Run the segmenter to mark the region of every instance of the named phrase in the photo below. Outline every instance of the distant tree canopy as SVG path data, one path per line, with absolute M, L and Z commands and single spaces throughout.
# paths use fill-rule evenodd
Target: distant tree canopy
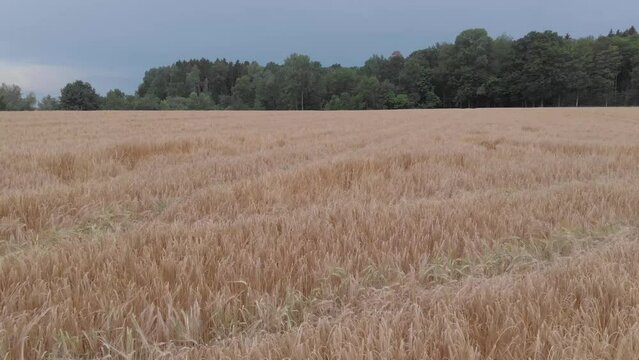
M 64 110 L 98 110 L 100 107 L 100 97 L 89 83 L 78 80 L 72 83 L 67 84 L 61 91 L 60 102 L 60 108 Z
M 76 82 L 64 88 L 58 105 L 53 98 L 41 102 L 40 108 L 127 110 L 248 109 L 277 110 L 318 110 L 489 107 L 576 106 L 622 106 L 639 105 L 639 36 L 634 26 L 624 30 L 611 31 L 605 36 L 575 39 L 567 34 L 563 36 L 551 31 L 531 32 L 517 40 L 504 35 L 492 39 L 485 29 L 471 29 L 461 32 L 452 43 L 439 43 L 426 49 L 418 50 L 406 57 L 396 51 L 388 57 L 373 55 L 360 67 L 344 67 L 338 64 L 325 67 L 305 55 L 291 54 L 282 64 L 230 61 L 224 59 L 179 61 L 171 65 L 149 69 L 134 95 L 128 95 L 117 89 L 109 91 L 104 98 L 99 98 L 88 83 Z M 0 94 L 0 109 L 16 109 L 15 96 Z M 14 93 L 10 91 L 3 86 L 3 93 Z
M 0 86 L 0 110 L 11 111 L 18 111 L 33 110 L 36 103 L 35 95 L 31 93 L 23 97 L 21 88 L 16 85 L 10 85 L 3 83 Z
M 38 109 L 40 110 L 49 111 L 54 110 L 58 110 L 60 109 L 60 105 L 59 100 L 49 95 L 48 95 L 44 97 L 38 102 Z
M 180 61 L 170 66 L 150 69 L 146 74 L 137 94 L 142 97 L 151 95 L 160 103 L 159 108 L 188 107 L 187 101 L 193 94 L 210 96 L 210 108 L 247 109 L 329 109 L 382 109 L 452 107 L 576 106 L 639 105 L 639 36 L 632 26 L 624 31 L 611 32 L 608 36 L 573 39 L 568 35 L 562 36 L 552 31 L 532 32 L 517 40 L 504 36 L 492 39 L 484 29 L 469 29 L 460 33 L 452 44 L 443 43 L 414 52 L 407 57 L 396 51 L 389 58 L 375 54 L 361 67 L 346 68 L 339 65 L 324 67 L 304 55 L 292 54 L 281 64 L 269 63 L 265 67 L 256 63 L 200 60 Z

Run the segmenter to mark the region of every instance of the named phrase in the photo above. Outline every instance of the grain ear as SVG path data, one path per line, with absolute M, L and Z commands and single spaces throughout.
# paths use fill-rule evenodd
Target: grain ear
M 0 113 L 0 359 L 73 358 L 168 359 L 334 359 L 464 359 L 633 358 L 639 342 L 636 280 L 639 275 L 639 147 L 636 109 L 503 109 L 371 112 L 123 112 L 72 113 L 64 112 Z

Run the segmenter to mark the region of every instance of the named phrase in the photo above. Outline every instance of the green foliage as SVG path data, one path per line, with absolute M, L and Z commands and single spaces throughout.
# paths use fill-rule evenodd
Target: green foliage
M 22 90 L 19 86 L 2 83 L 0 86 L 0 110 L 13 111 L 26 111 L 35 109 L 36 99 L 34 94 L 30 93 L 23 97 L 22 94 Z
M 148 69 L 134 96 L 128 96 L 116 89 L 108 92 L 102 104 L 102 109 L 187 110 L 227 109 L 300 110 L 314 109 L 339 110 L 455 107 L 530 106 L 572 106 L 639 105 L 639 39 L 635 27 L 623 31 L 612 32 L 607 36 L 576 39 L 550 31 L 532 32 L 517 40 L 504 35 L 492 39 L 485 29 L 471 29 L 461 32 L 452 43 L 442 43 L 416 51 L 405 58 L 398 50 L 388 57 L 373 55 L 360 67 L 344 67 L 337 65 L 325 67 L 303 54 L 291 54 L 282 64 L 270 63 L 262 66 L 254 62 L 232 62 L 225 59 L 180 61 L 168 66 Z M 34 100 L 28 96 L 23 100 L 17 88 L 4 85 L 0 94 L 0 109 L 29 109 Z M 61 109 L 95 108 L 96 98 L 88 88 L 76 84 L 70 88 L 83 89 L 72 101 L 61 98 Z M 90 94 L 89 106 L 79 100 L 86 99 L 85 92 Z
M 197 65 L 194 65 L 191 69 L 191 71 L 187 74 L 186 79 L 186 88 L 190 90 L 193 93 L 199 94 L 201 90 L 201 80 L 200 82 L 201 73 Z
M 189 110 L 190 104 L 190 99 L 181 97 L 169 97 L 161 101 L 160 106 L 161 110 Z
M 322 71 L 320 63 L 311 61 L 307 55 L 291 54 L 284 62 L 282 69 L 284 80 L 284 93 L 287 99 L 290 109 L 302 110 L 310 108 L 318 109 L 321 108 L 322 88 Z
M 267 65 L 263 72 L 254 77 L 255 87 L 255 107 L 259 109 L 271 110 L 282 109 L 283 102 L 283 84 L 282 77 L 280 73 L 279 66 L 271 63 Z
M 164 110 L 213 110 L 218 108 L 211 98 L 209 94 L 205 93 L 196 94 L 194 91 L 188 98 L 180 97 L 169 97 L 159 102 L 159 109 Z M 148 104 L 147 107 L 150 107 L 150 111 L 155 109 L 155 102 L 157 98 L 147 99 Z
M 379 80 L 383 79 L 383 75 L 388 62 L 387 59 L 380 55 L 376 54 L 367 60 L 361 70 L 362 74 L 369 77 L 375 77 Z
M 325 77 L 326 81 L 326 90 L 328 94 L 339 95 L 345 93 L 352 93 L 357 85 L 358 77 L 357 68 L 344 68 L 339 65 L 335 65 L 327 69 Z
M 223 96 L 231 95 L 232 89 L 236 83 L 237 79 L 245 75 L 250 67 L 256 65 L 250 63 L 230 62 L 224 59 L 212 61 L 205 59 L 196 60 L 179 61 L 169 66 L 154 68 L 147 71 L 137 91 L 139 97 L 151 95 L 163 101 L 168 97 L 181 97 L 188 98 L 192 92 L 199 93 L 207 93 L 215 103 Z
M 383 109 L 387 107 L 387 100 L 389 97 L 394 95 L 395 87 L 388 81 L 380 81 L 375 77 L 365 77 L 361 78 L 355 91 L 355 93 L 362 99 L 362 109 Z
M 638 54 L 633 57 L 633 69 L 631 75 L 632 80 L 631 84 L 634 91 L 637 92 L 639 91 L 639 54 Z
M 325 106 L 325 110 L 358 110 L 363 108 L 362 98 L 358 95 L 354 96 L 346 92 L 345 92 L 340 95 L 333 95 L 329 102 Z
M 568 53 L 565 44 L 566 40 L 554 32 L 547 31 L 543 33 L 532 32 L 514 43 L 514 65 L 512 75 L 514 76 L 513 83 L 525 99 L 541 106 L 549 103 L 560 94 L 564 92 L 567 86 L 566 77 L 569 61 Z
M 132 104 L 131 100 L 127 97 L 125 93 L 118 89 L 108 91 L 102 105 L 102 109 L 107 110 L 127 110 L 132 108 Z
M 406 94 L 402 94 L 394 95 L 396 94 L 391 94 L 387 100 L 387 102 L 388 108 L 393 109 L 405 109 L 410 108 L 412 103 L 411 102 L 410 98 Z
M 256 101 L 256 87 L 255 80 L 253 76 L 248 74 L 239 78 L 236 83 L 232 90 L 232 100 L 231 107 L 237 109 L 241 109 L 248 108 L 254 105 Z
M 44 97 L 38 102 L 38 109 L 41 110 L 46 111 L 59 110 L 60 108 L 60 104 L 58 99 L 53 97 L 49 95 L 48 95 Z
M 488 92 L 488 85 L 491 73 L 490 68 L 490 59 L 492 55 L 492 49 L 493 41 L 488 35 L 485 29 L 472 29 L 464 31 L 458 35 L 455 41 L 455 49 L 453 62 L 454 70 L 452 74 L 452 81 L 456 90 L 454 98 L 455 102 L 458 106 L 477 106 L 486 99 Z
M 194 91 L 189 97 L 189 109 L 194 110 L 206 110 L 213 109 L 215 106 L 209 94 L 203 93 L 198 94 Z
M 424 108 L 433 108 L 438 107 L 441 101 L 439 97 L 435 92 L 434 87 L 432 83 L 429 71 L 425 68 L 420 75 L 418 83 L 417 84 L 418 96 L 417 106 Z
M 594 51 L 589 69 L 590 79 L 590 87 L 592 91 L 603 96 L 606 106 L 608 105 L 609 97 L 615 90 L 617 80 L 619 75 L 622 59 L 619 48 L 611 44 L 602 44 L 602 46 L 597 46 Z
M 138 97 L 133 104 L 133 110 L 160 110 L 161 108 L 160 99 L 152 94 L 148 94 L 143 97 Z
M 34 94 L 33 93 L 29 93 L 22 101 L 22 110 L 34 110 L 35 108 L 36 102 L 36 98 Z
M 93 87 L 87 82 L 78 80 L 68 84 L 61 90 L 60 103 L 61 110 L 97 110 L 100 106 L 100 98 Z

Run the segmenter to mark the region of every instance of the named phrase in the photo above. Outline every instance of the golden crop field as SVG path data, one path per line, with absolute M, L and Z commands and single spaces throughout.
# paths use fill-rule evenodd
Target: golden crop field
M 59 112 L 0 113 L 0 359 L 85 358 L 158 359 L 637 359 L 639 346 L 639 109 L 545 109 L 524 109 L 346 112 Z

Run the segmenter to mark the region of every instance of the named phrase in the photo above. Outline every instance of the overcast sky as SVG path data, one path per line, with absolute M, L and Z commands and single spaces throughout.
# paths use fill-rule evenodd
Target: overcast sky
M 295 0 L 209 0 L 0 0 L 0 82 L 15 83 L 39 95 L 56 94 L 66 82 L 77 79 L 89 80 L 101 94 L 116 87 L 132 94 L 149 67 L 171 64 L 178 59 L 197 58 L 255 60 L 263 64 L 269 61 L 281 62 L 291 52 L 305 53 L 325 64 L 361 65 L 371 54 L 389 55 L 394 49 L 406 54 L 439 42 L 452 42 L 460 30 L 483 26 L 493 37 L 504 33 L 518 37 L 532 30 L 552 30 L 577 36 L 606 34 L 610 28 L 624 29 L 632 25 L 639 25 L 639 0 L 602 1 L 598 0 L 443 0 L 437 1 L 403 0 L 335 0 L 317 1 Z

